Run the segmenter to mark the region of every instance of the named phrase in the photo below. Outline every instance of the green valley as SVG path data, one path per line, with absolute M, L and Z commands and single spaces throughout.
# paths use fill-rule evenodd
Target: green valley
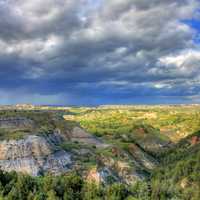
M 70 200 L 75 199 L 90 200 L 94 199 L 119 200 L 200 200 L 200 105 L 188 105 L 170 106 L 111 106 L 89 107 L 70 107 L 57 109 L 53 107 L 43 108 L 31 106 L 31 109 L 17 107 L 6 109 L 1 107 L 0 116 L 0 198 L 5 199 L 34 200 L 57 199 Z

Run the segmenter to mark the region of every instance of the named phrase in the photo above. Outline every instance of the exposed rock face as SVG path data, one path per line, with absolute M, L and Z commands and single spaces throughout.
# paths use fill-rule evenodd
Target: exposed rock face
M 111 180 L 108 179 L 113 179 L 113 181 L 115 181 L 119 182 L 120 180 L 115 176 L 111 170 L 106 167 L 99 169 L 96 167 L 95 167 L 88 171 L 87 177 L 86 175 L 86 180 L 89 182 L 95 182 L 97 184 L 103 183 L 106 184 Z
M 67 137 L 58 129 L 54 130 L 54 133 L 50 134 L 36 135 L 29 135 L 24 137 L 24 139 L 16 140 L 6 140 L 0 141 L 0 169 L 7 171 L 12 171 L 21 172 L 36 176 L 45 173 L 51 173 L 57 175 L 61 173 L 76 169 L 89 181 L 93 181 L 99 184 L 100 183 L 108 184 L 112 182 L 122 182 L 128 184 L 133 184 L 139 180 L 143 180 L 146 176 L 137 170 L 141 168 L 152 169 L 154 166 L 155 162 L 153 158 L 137 146 L 133 144 L 129 146 L 129 153 L 116 146 L 107 144 L 79 127 L 74 127 L 70 132 L 69 130 Z M 94 168 L 84 166 L 84 162 L 88 160 L 90 162 L 96 162 Z M 65 142 L 73 144 L 66 152 L 62 149 Z M 77 145 L 78 148 L 73 147 L 75 141 L 86 145 Z M 104 148 L 108 148 L 108 152 L 110 151 L 110 155 L 104 155 Z M 91 148 L 91 145 L 98 148 Z M 32 123 L 30 120 L 30 123 L 25 123 L 31 125 Z M 13 123 L 12 119 L 9 123 Z M 103 152 L 99 154 L 98 151 Z
M 50 135 L 48 139 L 41 136 L 31 135 L 24 139 L 18 140 L 0 141 L 0 168 L 6 171 L 10 171 L 14 170 L 20 172 L 27 173 L 34 176 L 38 175 L 42 172 L 48 172 L 56 174 L 67 171 L 71 162 L 71 155 L 65 151 L 58 149 L 53 143 L 52 137 L 53 139 L 57 136 Z
M 100 141 L 100 140 L 88 133 L 84 130 L 79 127 L 74 127 L 71 134 L 71 140 L 74 141 L 75 141 L 87 144 L 93 145 L 97 147 L 105 147 L 110 146 L 106 144 Z
M 7 171 L 13 171 L 26 173 L 35 176 L 45 173 L 51 173 L 56 175 L 70 170 L 74 167 L 74 162 L 76 162 L 74 155 L 72 151 L 68 152 L 61 149 L 59 145 L 66 140 L 71 141 L 77 141 L 89 145 L 94 145 L 101 148 L 107 145 L 93 136 L 86 132 L 82 129 L 78 127 L 74 127 L 74 129 L 70 133 L 70 137 L 66 138 L 57 128 L 52 134 L 45 135 L 30 135 L 26 136 L 22 139 L 18 140 L 4 140 L 0 141 L 0 169 Z M 8 125 L 9 128 L 17 128 L 32 125 L 32 121 L 26 119 L 16 119 L 7 119 L 2 122 L 2 126 Z M 79 149 L 77 154 L 81 157 L 87 155 L 91 153 L 89 149 Z M 27 122 L 22 123 L 23 120 Z M 19 123 L 15 123 L 17 120 Z M 102 181 L 103 179 L 99 180 Z
M 13 129 L 18 128 L 16 129 L 24 128 L 28 128 L 32 127 L 34 123 L 33 122 L 32 120 L 21 117 L 15 118 L 11 118 L 12 117 L 8 118 L 0 118 L 0 128 L 7 129 Z
M 140 162 L 138 163 L 144 166 L 144 167 L 148 169 L 152 169 L 156 167 L 157 161 L 152 157 L 146 153 L 140 148 L 136 145 L 134 144 L 130 144 L 129 147 L 129 151 L 133 157 L 134 158 L 135 158 L 137 162 Z
M 130 164 L 130 163 L 124 160 L 116 160 L 112 158 L 101 157 L 100 159 L 101 163 L 104 167 L 99 171 L 99 173 L 101 176 L 101 181 L 102 179 L 104 183 L 105 181 L 106 183 L 107 177 L 111 177 L 115 179 L 114 180 L 118 182 L 122 182 L 130 185 L 135 183 L 139 180 L 143 180 L 145 177 L 145 176 L 137 171 L 138 167 L 139 167 L 139 163 L 136 162 L 138 161 L 131 161 L 135 164 L 131 165 Z

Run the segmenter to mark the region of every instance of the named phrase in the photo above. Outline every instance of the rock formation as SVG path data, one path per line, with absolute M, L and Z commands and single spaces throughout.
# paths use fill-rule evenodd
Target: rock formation
M 109 146 L 109 145 L 104 143 L 95 137 L 88 133 L 86 131 L 79 127 L 74 127 L 71 133 L 71 137 L 70 135 L 72 141 L 75 141 L 87 144 L 93 145 L 97 147 L 104 147 L 102 148 Z
M 34 124 L 32 120 L 24 118 L 25 117 L 20 117 L 14 118 L 16 117 L 11 117 L 9 118 L 0 118 L 0 128 L 7 129 L 13 129 L 17 128 L 15 129 L 26 128 L 31 128 L 33 125 Z
M 138 180 L 143 180 L 146 176 L 140 172 L 143 170 L 151 170 L 156 164 L 155 160 L 138 146 L 133 144 L 128 146 L 128 152 L 119 147 L 111 144 L 107 144 L 102 140 L 88 133 L 83 129 L 81 127 L 75 126 L 70 129 L 65 130 L 57 128 L 51 133 L 36 133 L 34 128 L 35 124 L 32 120 L 25 118 L 21 118 L 0 118 L 0 128 L 9 130 L 11 135 L 13 130 L 30 129 L 31 131 L 19 139 L 10 139 L 8 140 L 4 139 L 0 141 L 0 169 L 7 171 L 15 171 L 29 174 L 33 176 L 37 176 L 41 174 L 50 173 L 55 175 L 67 172 L 74 169 L 79 171 L 87 180 L 99 183 L 122 182 L 128 184 L 134 183 Z M 108 152 L 107 156 L 104 152 Z
M 45 137 L 33 135 L 30 135 L 25 138 L 20 140 L 14 140 L 4 141 L 6 140 L 0 142 L 0 166 L 2 170 L 11 171 L 13 170 L 19 172 L 24 172 L 29 174 L 35 176 L 39 175 L 41 173 L 45 173 L 49 172 L 50 173 L 57 174 L 68 170 L 71 163 L 71 155 L 65 151 L 57 148 L 58 147 L 52 143 L 54 142 L 58 142 L 51 139 L 57 137 L 54 135 L 50 135 L 49 137 Z

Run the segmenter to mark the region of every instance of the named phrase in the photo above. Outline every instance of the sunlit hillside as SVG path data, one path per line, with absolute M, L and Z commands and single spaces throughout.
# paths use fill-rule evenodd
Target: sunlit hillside
M 133 127 L 140 124 L 149 125 L 155 128 L 160 135 L 164 137 L 168 137 L 171 141 L 176 142 L 182 138 L 187 136 L 191 134 L 200 129 L 200 106 L 196 105 L 184 106 L 185 105 L 181 106 L 119 106 L 109 106 L 97 108 L 84 108 L 76 108 L 70 109 L 71 113 L 68 115 L 64 115 L 64 119 L 80 122 L 81 126 L 88 130 L 90 132 L 98 136 L 107 136 L 115 134 L 120 134 L 127 133 L 133 131 Z

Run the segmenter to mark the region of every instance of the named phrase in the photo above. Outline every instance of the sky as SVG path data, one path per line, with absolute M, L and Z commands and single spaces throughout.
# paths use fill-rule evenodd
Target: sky
M 200 0 L 43 0 L 0 0 L 0 104 L 17 104 L 21 103 L 67 105 L 129 104 L 165 104 L 200 103 Z

